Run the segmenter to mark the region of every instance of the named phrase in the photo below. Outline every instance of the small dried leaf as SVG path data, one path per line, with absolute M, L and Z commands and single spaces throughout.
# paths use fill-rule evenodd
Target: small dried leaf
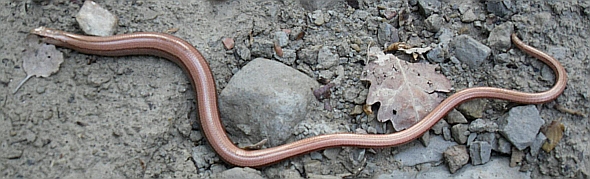
M 27 73 L 27 77 L 25 77 L 13 92 L 14 93 L 30 78 L 34 76 L 37 77 L 47 77 L 54 73 L 58 71 L 60 64 L 64 61 L 62 53 L 56 49 L 55 45 L 39 44 L 38 38 L 35 43 L 34 38 L 27 38 L 26 42 L 30 49 L 25 50 L 23 57 L 23 70 Z
M 565 130 L 565 126 L 561 123 L 558 121 L 552 121 L 552 122 L 543 132 L 544 134 L 547 138 L 546 142 L 543 144 L 542 148 L 545 152 L 549 152 L 554 149 L 561 139 L 562 139 L 564 130 Z
M 449 92 L 451 87 L 449 80 L 443 75 L 435 71 L 436 65 L 420 63 L 411 63 L 401 60 L 390 54 L 385 55 L 379 48 L 371 48 L 369 55 L 377 57 L 377 60 L 369 63 L 365 68 L 361 77 L 361 80 L 369 81 L 371 84 L 366 103 L 371 105 L 377 102 L 381 104 L 377 114 L 378 120 L 382 122 L 388 121 L 392 121 L 394 128 L 398 131 L 405 129 L 413 125 L 426 115 L 439 104 L 443 100 L 436 92 Z

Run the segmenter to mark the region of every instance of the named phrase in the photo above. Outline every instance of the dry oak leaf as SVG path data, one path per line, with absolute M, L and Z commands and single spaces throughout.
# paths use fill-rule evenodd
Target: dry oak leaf
M 451 86 L 450 81 L 443 75 L 435 71 L 436 65 L 420 63 L 410 63 L 399 59 L 393 55 L 389 54 L 385 55 L 379 48 L 371 48 L 368 55 L 378 58 L 366 65 L 360 79 L 371 83 L 366 103 L 372 105 L 378 102 L 381 104 L 377 114 L 377 119 L 382 122 L 391 121 L 396 131 L 400 131 L 414 125 L 431 111 L 443 100 L 437 92 L 450 92 Z
M 19 84 L 13 92 L 16 93 L 21 86 L 29 79 L 34 76 L 39 77 L 47 77 L 59 70 L 60 64 L 64 61 L 62 53 L 56 49 L 54 45 L 43 44 L 39 44 L 39 39 L 34 36 L 32 37 L 30 36 L 25 39 L 25 44 L 26 42 L 29 48 L 24 51 L 23 60 L 23 64 L 22 66 L 27 75 Z

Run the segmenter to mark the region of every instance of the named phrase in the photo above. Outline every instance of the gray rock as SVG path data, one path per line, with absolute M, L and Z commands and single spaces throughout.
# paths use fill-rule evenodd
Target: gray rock
M 485 132 L 495 132 L 498 130 L 498 126 L 495 122 L 491 121 L 487 121 L 482 119 L 477 119 L 470 123 L 469 127 L 469 131 L 478 133 Z
M 465 145 L 456 145 L 448 148 L 444 153 L 444 157 L 445 161 L 447 164 L 451 173 L 455 173 L 455 172 L 469 162 L 469 154 L 467 153 L 467 149 Z
M 449 124 L 444 120 L 439 120 L 431 129 L 434 133 L 438 135 L 442 134 L 443 129 L 444 127 L 448 128 L 449 126 Z
M 268 139 L 268 143 L 273 146 L 281 144 L 292 135 L 291 129 L 304 118 L 307 112 L 307 106 L 312 102 L 316 101 L 310 89 L 319 87 L 318 83 L 314 80 L 294 69 L 275 61 L 258 58 L 250 62 L 234 75 L 224 90 L 220 93 L 219 102 L 220 112 L 227 127 L 228 132 L 241 139 L 249 139 L 249 142 L 256 143 L 264 139 Z
M 328 148 L 330 149 L 325 149 L 323 153 L 323 155 L 327 157 L 328 159 L 332 160 L 337 159 L 338 155 L 339 156 L 341 149 L 339 148 Z
M 291 179 L 304 179 L 299 173 L 297 170 L 293 169 L 282 169 L 280 170 L 279 171 L 278 176 L 269 176 L 269 178 L 274 178 Z M 265 173 L 267 173 L 266 171 Z
M 249 48 L 245 45 L 241 43 L 237 43 L 235 47 L 236 51 L 236 52 L 240 58 L 248 61 L 251 60 L 251 52 Z
M 301 3 L 302 7 L 310 11 L 313 11 L 321 9 L 331 9 L 335 7 L 340 7 L 336 5 L 339 3 L 344 3 L 344 1 L 342 0 L 324 0 L 320 1 L 314 0 L 300 0 L 300 5 Z
M 440 8 L 441 8 L 441 2 L 438 0 L 418 0 L 418 6 L 421 14 L 422 14 L 425 16 L 429 16 L 434 13 L 438 13 Z
M 266 58 L 270 59 L 273 57 L 274 51 L 274 44 L 272 41 L 261 38 L 254 38 L 251 48 L 251 52 L 250 50 L 251 55 L 258 58 L 263 57 L 261 58 Z
M 467 146 L 470 146 L 475 140 L 478 135 L 477 133 L 470 133 L 467 140 Z
M 466 165 L 460 170 L 453 174 L 449 173 L 447 167 L 443 165 L 437 167 L 433 167 L 426 170 L 414 171 L 394 171 L 390 174 L 383 174 L 372 177 L 375 179 L 396 179 L 400 178 L 417 179 L 445 179 L 449 178 L 460 179 L 471 179 L 476 178 L 497 179 L 514 178 L 523 179 L 531 179 L 530 172 L 520 172 L 518 167 L 514 168 L 509 167 L 506 163 L 509 163 L 509 159 L 505 157 L 501 157 L 499 158 L 495 158 L 486 164 L 484 165 L 479 165 L 475 166 L 471 165 Z
M 472 165 L 481 165 L 486 163 L 489 162 L 491 154 L 492 147 L 489 143 L 482 141 L 476 141 L 469 147 L 471 160 Z
M 445 140 L 449 141 L 453 138 L 452 137 L 451 131 L 449 127 L 443 127 L 442 129 L 443 137 Z
M 319 48 L 320 50 L 321 46 L 311 46 L 302 49 L 297 52 L 297 56 L 299 60 L 300 59 L 305 63 L 306 63 L 310 65 L 315 65 L 317 64 Z
M 282 31 L 277 31 L 273 34 L 275 35 L 274 38 L 277 43 L 282 47 L 283 47 L 287 46 L 289 42 L 289 38 L 286 32 Z
M 311 152 L 310 155 L 311 159 L 316 160 L 320 160 L 320 162 L 323 158 L 322 154 L 321 154 L 318 152 Z
M 318 53 L 318 60 L 317 58 L 318 64 L 318 69 L 327 69 L 332 67 L 338 65 L 339 61 L 339 58 L 337 54 L 332 53 L 332 52 L 329 47 L 325 46 L 321 48 Z
M 494 151 L 505 154 L 511 154 L 512 144 L 504 138 L 502 137 L 501 137 L 497 139 L 497 149 Z
M 394 36 L 398 38 L 399 41 L 399 37 L 397 37 L 397 30 L 393 30 L 396 28 L 391 25 L 391 24 L 384 22 L 380 24 L 379 23 L 379 27 L 377 36 L 379 44 L 383 46 L 384 45 L 387 43 L 395 43 L 392 41 L 392 37 Z M 396 34 L 393 34 L 393 32 L 396 32 Z
M 510 0 L 490 0 L 486 1 L 486 7 L 487 11 L 492 13 L 496 15 L 501 17 L 505 17 L 512 14 L 513 13 L 512 10 L 513 9 L 512 4 Z
M 424 145 L 422 146 L 427 146 L 425 147 L 429 146 L 430 142 L 430 132 L 425 132 L 422 136 L 417 139 L 419 141 Z
M 464 124 L 468 122 L 466 118 L 460 112 L 455 109 L 453 109 L 453 110 L 449 112 L 445 118 L 449 124 Z
M 461 16 L 461 21 L 467 23 L 469 23 L 474 21 L 478 18 L 477 17 L 475 14 L 472 9 L 467 10 L 465 13 L 464 12 Z
M 439 32 L 444 22 L 444 20 L 440 15 L 436 14 L 431 14 L 425 21 L 425 25 L 427 30 L 434 33 Z
M 488 42 L 491 47 L 495 49 L 500 50 L 505 52 L 506 51 L 510 48 L 512 44 L 511 39 L 511 35 L 514 31 L 514 26 L 511 22 L 507 22 L 502 24 L 495 27 L 490 33 L 490 34 L 488 38 Z
M 250 168 L 244 168 L 234 167 L 236 168 L 229 169 L 215 175 L 211 178 L 218 179 L 234 179 L 239 178 L 258 179 L 265 179 L 262 176 L 260 171 Z
M 462 62 L 468 65 L 472 68 L 476 68 L 480 66 L 481 63 L 489 57 L 491 53 L 491 49 L 485 45 L 477 41 L 471 37 L 467 35 L 459 35 L 453 40 L 452 44 L 455 49 L 455 56 Z
M 470 133 L 468 130 L 469 125 L 465 124 L 457 124 L 452 127 L 451 130 L 452 135 L 456 142 L 460 144 L 465 144 L 467 141 L 468 137 Z
M 539 151 L 541 148 L 543 144 L 547 138 L 543 133 L 539 133 L 535 139 L 533 143 L 530 147 L 530 152 L 532 156 L 537 156 Z
M 528 105 L 526 106 L 520 106 L 512 108 L 509 112 L 501 117 L 498 122 L 500 134 L 501 134 L 517 148 L 517 149 L 522 150 L 531 145 L 535 139 L 540 128 L 544 124 L 544 120 L 540 117 L 539 112 L 534 105 Z
M 208 169 L 211 165 L 212 164 L 218 161 L 218 159 L 216 156 L 216 154 L 211 152 L 211 149 L 203 145 L 201 145 L 192 148 L 191 156 L 193 157 L 193 161 L 198 170 L 200 171 Z
M 442 27 L 437 33 L 438 35 L 439 44 L 443 49 L 447 49 L 448 50 L 449 43 L 450 43 L 454 34 L 450 29 Z
M 341 179 L 342 177 L 335 176 L 331 175 L 323 175 L 311 173 L 306 174 L 308 175 L 308 179 Z
M 77 13 L 75 17 L 80 27 L 86 34 L 100 36 L 109 36 L 113 35 L 116 29 L 118 22 L 118 18 L 107 10 L 103 8 L 95 2 L 91 1 L 85 1 L 79 12 Z
M 509 53 L 502 53 L 495 55 L 494 58 L 496 62 L 503 63 L 507 63 L 511 62 L 510 57 L 508 54 Z
M 297 57 L 296 55 L 296 51 L 291 49 L 283 49 L 283 57 L 275 56 L 276 59 L 281 62 L 285 64 L 286 65 L 293 65 Z
M 325 22 L 326 24 L 326 17 L 323 17 L 326 15 L 320 10 L 315 10 L 317 11 L 313 11 L 313 12 L 310 16 L 310 17 L 315 25 L 320 26 L 324 24 Z
M 432 62 L 436 63 L 440 63 L 444 62 L 445 58 L 443 49 L 439 45 L 429 51 L 426 55 L 427 59 Z
M 486 109 L 487 105 L 487 100 L 483 99 L 474 99 L 463 103 L 456 108 L 458 110 L 465 116 L 470 119 L 475 119 L 484 117 L 483 116 L 484 110 Z
M 477 135 L 476 140 L 479 141 L 483 141 L 488 143 L 492 146 L 492 150 L 497 151 L 498 145 L 498 143 L 496 137 L 496 133 L 494 132 L 488 132 L 486 133 L 481 133 Z
M 427 147 L 425 147 L 417 141 L 412 142 L 402 146 L 399 149 L 400 153 L 396 154 L 393 158 L 397 161 L 401 162 L 402 166 L 413 166 L 419 164 L 433 162 L 441 161 L 443 156 L 442 154 L 447 148 L 456 144 L 455 142 L 445 141 L 441 136 L 435 136 L 430 139 L 430 145 Z

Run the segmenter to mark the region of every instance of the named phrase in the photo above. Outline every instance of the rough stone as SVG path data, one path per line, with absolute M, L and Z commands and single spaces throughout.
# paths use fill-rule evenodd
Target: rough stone
M 486 1 L 486 7 L 487 11 L 492 13 L 498 16 L 503 17 L 510 15 L 513 13 L 512 10 L 512 4 L 510 0 L 490 0 Z
M 478 135 L 477 133 L 470 133 L 467 140 L 467 146 L 471 146 L 471 145 L 475 140 Z
M 300 0 L 300 5 L 301 3 L 302 7 L 310 11 L 313 11 L 323 9 L 330 9 L 338 6 L 335 6 L 339 3 L 344 3 L 344 1 L 340 0 L 325 0 L 321 1 L 313 0 Z
M 297 170 L 293 169 L 281 169 L 283 170 L 279 170 L 278 176 L 274 177 L 268 177 L 271 178 L 275 178 L 292 179 L 303 179 Z
M 448 47 L 451 41 L 454 34 L 450 29 L 443 27 L 441 27 L 440 31 L 437 32 L 438 36 L 439 44 L 443 49 L 444 50 L 448 50 Z
M 489 143 L 482 141 L 476 141 L 469 147 L 471 160 L 472 165 L 481 165 L 487 163 L 490 159 L 492 147 Z
M 324 47 L 321 48 L 318 53 L 318 60 L 317 58 L 318 64 L 318 69 L 327 69 L 332 67 L 338 65 L 339 61 L 339 58 L 337 54 L 332 53 L 332 52 L 329 47 L 324 46 Z
M 235 45 L 236 51 L 236 52 L 241 59 L 248 60 L 248 61 L 251 60 L 251 53 L 250 48 L 249 48 L 242 44 L 239 43 Z
M 460 144 L 465 144 L 467 141 L 468 137 L 470 133 L 468 130 L 468 126 L 470 125 L 464 124 L 456 124 L 458 125 L 454 125 L 451 129 L 452 135 L 456 142 Z
M 436 14 L 431 14 L 425 21 L 425 25 L 427 30 L 434 33 L 439 32 L 444 22 L 444 20 L 440 15 Z
M 214 163 L 219 160 L 216 158 L 216 154 L 210 152 L 211 149 L 206 147 L 206 146 L 201 145 L 192 148 L 191 156 L 193 157 L 193 161 L 198 170 L 204 170 L 208 168 Z
M 461 35 L 456 37 L 455 37 L 452 43 L 455 49 L 455 56 L 462 62 L 468 65 L 472 68 L 476 68 L 480 66 L 480 64 L 484 61 L 489 57 L 491 53 L 491 49 L 485 45 L 474 39 L 470 36 L 466 35 Z
M 527 147 L 531 145 L 535 139 L 541 127 L 544 123 L 544 120 L 540 118 L 539 112 L 534 105 L 528 105 L 526 106 L 520 106 L 512 108 L 509 112 L 501 117 L 498 121 L 499 128 L 500 133 L 518 149 L 523 150 Z
M 448 129 L 449 125 L 445 120 L 439 120 L 431 129 L 434 133 L 438 135 L 442 134 L 443 128 L 446 127 L 447 127 Z
M 107 10 L 103 8 L 95 2 L 91 1 L 85 1 L 79 12 L 75 16 L 77 22 L 80 27 L 86 34 L 100 36 L 109 36 L 113 35 L 116 29 L 118 22 L 118 18 Z
M 451 174 L 447 168 L 447 167 L 442 165 L 437 167 L 433 167 L 426 170 L 414 171 L 396 171 L 386 174 L 376 175 L 373 179 L 396 179 L 400 178 L 423 179 L 444 179 L 448 178 L 461 179 L 471 179 L 476 178 L 497 179 L 512 178 L 525 179 L 531 179 L 530 172 L 520 172 L 518 168 L 512 168 L 506 165 L 510 161 L 505 157 L 498 157 L 500 158 L 495 158 L 486 164 L 484 165 L 479 165 L 475 166 L 471 165 L 466 165 L 460 170 L 455 173 Z
M 325 23 L 326 23 L 326 18 L 324 16 L 326 15 L 320 10 L 315 10 L 317 11 L 313 11 L 313 12 L 310 16 L 315 25 L 321 26 L 322 25 Z
M 455 109 L 453 109 L 453 110 L 449 112 L 445 118 L 449 124 L 464 124 L 468 122 L 466 118 L 460 112 Z
M 445 59 L 444 52 L 441 46 L 439 45 L 436 46 L 436 47 L 429 51 L 426 55 L 427 59 L 432 62 L 436 63 L 440 63 L 444 62 Z
M 453 145 L 456 145 L 456 143 L 448 141 L 445 141 L 441 136 L 435 136 L 430 139 L 430 144 L 428 147 L 424 147 L 420 142 L 416 141 L 400 146 L 399 150 L 400 152 L 394 156 L 393 155 L 394 160 L 398 161 L 404 166 L 412 166 L 423 163 L 434 162 L 442 160 L 443 155 L 442 154 L 447 148 Z
M 236 168 L 229 169 L 215 175 L 211 178 L 220 179 L 231 179 L 240 178 L 259 179 L 265 179 L 262 176 L 260 171 L 250 168 L 244 168 L 234 167 Z
M 460 111 L 464 116 L 470 119 L 475 119 L 484 117 L 483 116 L 484 110 L 486 109 L 487 105 L 487 100 L 483 99 L 476 99 L 474 100 L 470 100 L 459 105 L 456 109 Z
M 438 0 L 418 0 L 418 6 L 421 14 L 422 14 L 425 16 L 430 16 L 431 14 L 439 12 L 439 10 L 441 7 L 441 2 Z
M 377 36 L 379 44 L 383 46 L 384 45 L 387 43 L 393 43 L 392 38 L 394 36 L 395 36 L 398 38 L 399 41 L 399 37 L 397 37 L 397 32 L 398 31 L 393 30 L 396 28 L 391 25 L 391 24 L 384 22 L 379 25 L 378 33 Z M 394 35 L 393 32 L 396 32 L 396 34 Z
M 488 143 L 492 146 L 492 150 L 497 151 L 498 145 L 497 139 L 496 137 L 496 133 L 494 132 L 487 132 L 485 133 L 481 133 L 477 135 L 476 140 L 479 141 L 483 141 Z
M 488 38 L 488 42 L 491 47 L 498 50 L 506 52 L 510 48 L 512 44 L 511 39 L 511 35 L 514 31 L 514 26 L 511 22 L 507 22 L 502 24 L 495 27 L 490 33 Z
M 250 62 L 234 75 L 226 87 L 221 93 L 219 99 L 219 105 L 223 120 L 226 122 L 228 132 L 233 135 L 243 135 L 240 139 L 249 139 L 249 142 L 256 143 L 264 139 L 268 139 L 268 143 L 273 146 L 281 144 L 290 137 L 292 128 L 304 118 L 307 112 L 307 106 L 315 100 L 311 92 L 311 88 L 318 88 L 318 83 L 314 80 L 294 69 L 275 61 L 258 58 Z
M 328 159 L 332 160 L 337 159 L 338 155 L 339 156 L 341 149 L 337 148 L 332 148 L 324 150 L 323 155 L 327 157 Z
M 309 64 L 310 65 L 315 65 L 317 64 L 319 49 L 320 51 L 321 46 L 309 46 L 311 47 L 306 47 L 298 51 L 297 54 L 298 59 L 300 59 L 305 63 Z
M 253 57 L 262 58 L 267 58 L 269 59 L 273 57 L 274 51 L 274 43 L 271 41 L 266 39 L 260 38 L 254 38 L 251 48 L 251 50 L 250 52 Z
M 447 150 L 443 153 L 445 161 L 447 164 L 451 173 L 455 173 L 455 172 L 466 164 L 467 164 L 469 160 L 469 156 L 467 152 L 467 149 L 465 145 L 457 145 L 447 148 Z
M 448 127 L 443 127 L 442 129 L 443 137 L 445 140 L 450 141 L 452 138 L 452 136 L 450 128 L 447 126 Z
M 289 38 L 286 32 L 282 31 L 277 31 L 274 33 L 274 37 L 275 41 L 280 45 L 278 46 L 284 47 L 288 45 L 289 43 Z
M 503 137 L 499 137 L 497 141 L 497 146 L 498 144 L 496 151 L 500 153 L 506 154 L 510 154 L 511 152 L 512 144 L 504 138 Z
M 461 21 L 467 23 L 469 23 L 474 21 L 478 18 L 477 17 L 475 14 L 472 9 L 467 10 L 465 13 L 464 12 L 461 16 Z
M 321 154 L 318 152 L 311 152 L 310 155 L 311 159 L 316 160 L 320 160 L 320 162 L 323 158 L 322 154 Z
M 482 119 L 477 119 L 470 123 L 469 127 L 469 131 L 478 133 L 483 132 L 495 132 L 498 130 L 498 126 L 495 122 L 491 121 L 487 121 Z
M 285 64 L 286 65 L 293 65 L 297 57 L 296 55 L 296 51 L 291 49 L 283 49 L 283 55 L 282 57 L 276 56 L 275 57 L 277 60 Z

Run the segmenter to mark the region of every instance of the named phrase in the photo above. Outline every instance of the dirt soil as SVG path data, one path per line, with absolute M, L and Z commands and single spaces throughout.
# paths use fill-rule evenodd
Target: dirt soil
M 31 78 L 16 94 L 11 93 L 26 74 L 22 69 L 24 41 L 31 29 L 41 26 L 82 34 L 74 18 L 83 3 L 78 0 L 24 0 L 3 0 L 0 9 L 0 60 L 0 177 L 7 178 L 181 178 L 194 177 L 205 178 L 233 167 L 219 159 L 202 136 L 195 112 L 195 94 L 184 72 L 173 63 L 153 56 L 107 57 L 87 55 L 61 48 L 66 59 L 58 72 L 47 78 Z M 287 49 L 299 51 L 304 48 L 319 45 L 335 47 L 345 71 L 339 74 L 333 69 L 322 71 L 298 59 L 290 65 L 317 80 L 324 73 L 344 75 L 341 85 L 333 89 L 334 112 L 314 111 L 334 132 L 352 132 L 341 126 L 352 124 L 361 126 L 354 116 L 349 115 L 359 100 L 364 102 L 363 94 L 350 100 L 346 91 L 363 91 L 368 87 L 359 80 L 368 45 L 378 46 L 377 38 L 378 24 L 388 21 L 397 28 L 402 42 L 427 46 L 438 43 L 434 33 L 426 31 L 425 17 L 413 0 L 397 1 L 360 0 L 357 8 L 354 0 L 340 1 L 328 1 L 324 4 L 311 1 L 235 0 L 219 1 L 213 0 L 163 1 L 151 0 L 96 0 L 119 18 L 118 34 L 146 31 L 164 32 L 169 29 L 178 28 L 174 35 L 185 39 L 201 51 L 209 62 L 216 80 L 218 93 L 224 88 L 234 73 L 257 55 L 253 53 L 251 58 L 240 58 L 230 51 L 225 50 L 221 42 L 224 37 L 235 38 L 237 46 L 245 47 L 250 38 L 273 40 L 275 32 L 287 29 L 293 32 L 305 32 L 302 39 L 292 39 Z M 439 14 L 446 19 L 442 25 L 456 34 L 468 34 L 485 45 L 492 26 L 508 22 L 515 23 L 515 30 L 525 42 L 557 57 L 567 70 L 569 79 L 565 92 L 555 101 L 537 106 L 546 125 L 558 119 L 566 126 L 564 137 L 552 152 L 543 152 L 520 164 L 521 170 L 530 172 L 533 178 L 556 177 L 586 178 L 590 175 L 589 124 L 590 98 L 589 27 L 590 6 L 589 2 L 528 0 L 511 3 L 515 13 L 506 17 L 491 16 L 484 1 L 443 1 Z M 478 68 L 455 64 L 447 57 L 440 65 L 444 75 L 451 80 L 456 90 L 477 86 L 493 86 L 531 92 L 545 90 L 552 86 L 553 80 L 540 77 L 543 66 L 541 62 L 517 50 L 509 55 L 513 63 L 499 62 L 495 55 L 502 53 L 493 48 L 493 55 Z M 402 167 L 392 159 L 395 147 L 366 153 L 368 162 L 377 164 L 371 170 L 355 176 L 366 178 L 399 170 L 420 170 L 420 167 Z M 322 161 L 320 170 L 297 170 L 302 177 L 312 173 L 324 175 L 342 176 L 354 173 L 355 166 L 345 159 Z M 287 168 L 300 169 L 301 162 L 310 156 L 305 154 L 259 170 L 264 177 L 275 178 L 280 171 Z M 504 114 L 509 103 L 491 99 L 484 114 L 486 119 L 495 119 Z M 461 21 L 458 6 L 464 4 L 472 8 L 482 24 Z M 389 9 L 396 13 L 408 8 L 406 24 L 384 18 L 381 9 Z M 583 116 L 560 111 L 554 108 L 557 104 L 587 116 Z M 200 146 L 204 155 L 199 159 L 193 158 L 194 146 Z M 324 22 L 313 21 L 314 13 L 330 17 Z M 197 166 L 195 160 L 205 161 L 206 166 Z M 346 148 L 343 152 L 354 152 L 354 148 Z

